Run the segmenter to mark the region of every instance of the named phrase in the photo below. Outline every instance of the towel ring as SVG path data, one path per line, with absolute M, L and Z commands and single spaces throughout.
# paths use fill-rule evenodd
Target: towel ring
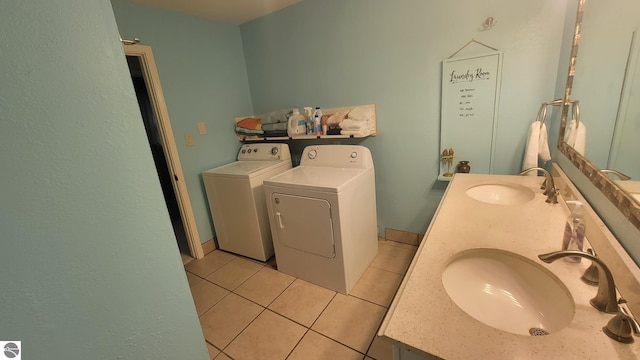
M 578 102 L 577 100 L 572 102 L 572 118 L 576 121 L 576 125 L 577 127 L 580 121 L 580 118 L 579 101 Z
M 539 110 L 536 121 L 540 122 L 540 129 L 544 123 L 546 119 L 547 109 L 547 103 L 542 103 L 542 104 Z

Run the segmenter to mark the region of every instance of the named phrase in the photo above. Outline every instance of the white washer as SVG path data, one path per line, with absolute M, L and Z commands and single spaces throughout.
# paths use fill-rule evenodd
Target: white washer
M 260 143 L 262 144 L 245 144 L 241 146 L 236 162 L 208 170 L 203 173 L 203 179 L 218 243 L 220 249 L 262 261 L 269 259 L 274 253 L 263 189 L 263 180 L 284 172 L 292 168 L 290 151 L 287 144 Z
M 305 147 L 299 166 L 263 182 L 278 269 L 282 272 L 347 295 L 378 252 L 374 166 L 370 152 L 366 147 L 349 145 L 320 145 Z

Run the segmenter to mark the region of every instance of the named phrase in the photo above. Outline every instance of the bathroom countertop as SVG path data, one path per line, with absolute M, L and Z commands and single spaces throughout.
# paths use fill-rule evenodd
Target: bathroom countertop
M 403 349 L 447 359 L 526 359 L 539 358 L 578 359 L 640 359 L 640 346 L 637 341 L 633 344 L 622 344 L 611 339 L 602 332 L 602 327 L 615 315 L 599 312 L 588 303 L 597 294 L 597 288 L 584 284 L 579 278 L 591 262 L 585 259 L 577 264 L 560 260 L 548 265 L 537 258 L 539 254 L 560 250 L 564 226 L 569 211 L 561 197 L 558 204 L 547 204 L 540 188 L 544 177 L 530 176 L 456 174 L 450 183 L 396 296 L 393 301 L 378 334 Z M 513 334 L 489 326 L 473 318 L 458 307 L 447 294 L 442 283 L 441 276 L 452 255 L 471 248 L 492 248 L 510 251 L 528 258 L 555 274 L 567 287 L 575 302 L 575 313 L 572 322 L 565 328 L 545 336 L 529 336 Z M 536 194 L 534 199 L 522 205 L 492 205 L 475 200 L 466 195 L 465 190 L 473 185 L 497 183 L 518 183 L 533 190 Z

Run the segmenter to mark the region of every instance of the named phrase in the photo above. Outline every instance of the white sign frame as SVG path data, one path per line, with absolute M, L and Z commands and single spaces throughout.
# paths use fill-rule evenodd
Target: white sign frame
M 442 63 L 442 93 L 441 116 L 441 152 L 445 149 L 454 149 L 454 164 L 463 159 L 470 162 L 472 173 L 493 173 L 495 146 L 497 130 L 499 101 L 503 56 L 501 50 L 485 54 L 446 59 Z

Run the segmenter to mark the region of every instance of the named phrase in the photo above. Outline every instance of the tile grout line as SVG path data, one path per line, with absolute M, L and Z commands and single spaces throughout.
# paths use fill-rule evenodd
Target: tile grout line
M 350 346 L 328 336 L 310 328 L 308 328 L 308 331 L 312 332 L 329 340 L 339 344 L 358 353 L 358 354 L 363 355 L 363 358 L 367 356 L 366 352 L 364 354 L 360 351 Z M 367 351 L 369 348 L 368 346 Z
M 295 345 L 289 352 L 285 358 L 285 360 L 288 359 L 295 350 L 300 344 L 306 335 L 311 331 L 310 328 L 305 327 L 306 329 L 306 330 L 303 335 L 298 341 Z
M 313 329 L 312 328 L 328 307 L 338 294 L 336 291 L 333 296 L 311 325 L 308 328 L 309 331 L 311 331 L 328 339 L 344 346 L 362 355 L 363 355 L 363 359 L 368 356 L 366 353 L 364 354 L 358 350 L 336 339 L 334 339 L 320 332 Z M 368 347 L 367 346 L 367 351 L 368 351 L 377 333 L 377 329 L 379 329 L 379 324 L 373 337 Z M 385 316 L 388 309 L 385 308 Z M 347 295 L 341 294 L 348 297 L 352 295 Z M 371 303 L 378 306 L 381 305 Z M 365 301 L 367 300 L 361 299 L 359 299 Z M 380 324 L 383 322 L 380 320 Z M 357 299 L 359 298 L 352 296 Z M 366 301 L 370 303 L 372 302 Z
M 223 351 L 229 347 L 248 327 L 265 311 L 268 309 L 264 308 L 263 308 L 257 316 L 252 320 L 243 328 L 239 331 L 237 335 L 234 336 L 224 348 Z M 227 353 L 224 354 L 227 355 L 230 357 Z
M 337 340 L 318 332 L 312 328 L 324 313 L 329 306 L 335 299 L 338 293 L 334 292 L 331 298 L 309 326 L 300 323 L 293 319 L 268 308 L 288 289 L 300 278 L 294 277 L 292 281 L 285 287 L 265 306 L 235 292 L 239 288 L 250 279 L 266 267 L 276 271 L 279 271 L 266 262 L 258 262 L 243 258 L 234 254 L 229 254 L 233 257 L 204 277 L 190 271 L 185 268 L 186 272 L 201 280 L 205 280 L 209 283 L 229 292 L 209 308 L 202 313 L 198 318 L 202 318 L 216 305 L 228 297 L 231 293 L 254 304 L 259 306 L 261 310 L 252 320 L 235 335 L 223 349 L 220 349 L 205 338 L 205 342 L 226 356 L 233 358 L 227 354 L 224 350 L 229 348 L 232 343 L 267 310 L 274 314 L 290 321 L 304 328 L 305 330 L 302 336 L 288 353 L 286 358 L 290 357 L 293 352 L 299 346 L 303 339 L 311 331 L 327 339 L 354 351 L 363 356 L 363 360 L 368 357 L 367 353 L 371 350 L 374 342 L 377 336 L 377 330 L 373 335 L 364 354 L 360 351 L 349 346 Z M 260 265 L 260 269 L 252 274 L 233 289 L 229 289 L 206 278 L 211 275 L 220 270 L 225 266 L 236 259 L 243 259 Z M 354 295 L 349 294 L 352 298 L 360 300 L 384 309 L 384 313 L 383 318 L 387 314 L 389 307 L 374 302 Z M 385 268 L 369 265 L 371 268 L 391 274 L 398 275 L 405 277 L 408 267 L 401 272 L 393 271 Z M 405 246 L 397 246 L 387 243 L 381 245 L 412 251 Z M 378 331 L 382 322 L 380 322 L 377 327 Z M 393 293 L 394 297 L 397 293 L 397 289 Z M 415 256 L 415 249 L 413 251 Z
M 327 303 L 322 310 L 315 319 L 312 323 L 308 328 L 310 329 L 315 325 L 318 320 L 326 310 L 334 299 L 335 299 L 338 293 L 336 292 L 335 291 L 333 295 L 331 298 Z

